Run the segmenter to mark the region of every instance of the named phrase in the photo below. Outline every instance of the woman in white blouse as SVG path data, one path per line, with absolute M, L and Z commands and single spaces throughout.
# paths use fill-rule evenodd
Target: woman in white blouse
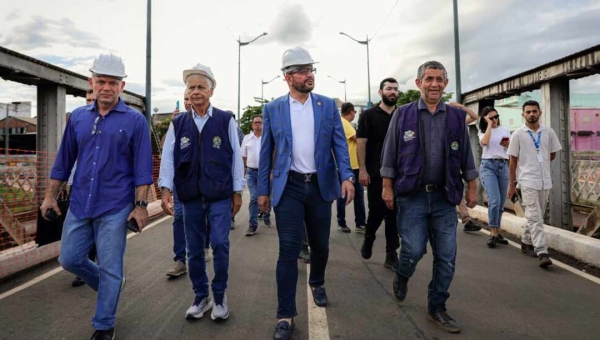
M 507 149 L 509 145 L 510 136 L 510 132 L 507 128 L 500 126 L 499 113 L 492 107 L 486 107 L 480 112 L 479 127 L 479 138 L 483 151 L 480 169 L 480 178 L 483 186 L 487 194 L 488 202 L 488 218 L 491 235 L 487 243 L 488 247 L 495 248 L 497 244 L 509 244 L 500 233 L 501 225 L 501 219 L 504 208 L 509 179 L 509 168 Z

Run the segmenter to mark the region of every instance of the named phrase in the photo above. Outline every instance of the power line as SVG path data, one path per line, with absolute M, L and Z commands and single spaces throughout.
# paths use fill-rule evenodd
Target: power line
M 395 4 L 393 6 L 388 13 L 387 17 L 384 20 L 380 25 L 376 31 L 371 37 L 369 40 L 371 40 L 375 37 L 382 27 L 387 21 L 393 12 L 395 8 L 399 2 L 399 0 L 396 0 Z

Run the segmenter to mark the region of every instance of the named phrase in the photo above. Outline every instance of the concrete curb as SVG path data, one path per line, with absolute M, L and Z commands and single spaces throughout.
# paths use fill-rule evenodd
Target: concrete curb
M 544 225 L 546 236 L 546 240 L 548 247 L 579 260 L 600 268 L 600 240 L 568 231 L 548 225 Z M 502 217 L 502 230 L 520 238 L 523 232 L 522 226 L 526 224 L 526 219 L 514 215 L 509 213 L 504 213 Z M 487 208 L 481 206 L 477 206 L 473 209 L 469 209 L 469 213 L 472 218 L 488 223 L 488 212 Z

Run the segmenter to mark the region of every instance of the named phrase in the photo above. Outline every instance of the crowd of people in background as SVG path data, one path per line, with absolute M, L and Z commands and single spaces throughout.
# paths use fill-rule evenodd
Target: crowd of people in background
M 462 330 L 447 311 L 446 306 L 456 267 L 458 212 L 467 233 L 481 230 L 467 211 L 476 205 L 478 177 L 484 189 L 488 204 L 489 249 L 509 242 L 502 236 L 502 216 L 507 199 L 523 204 L 527 221 L 521 242 L 522 253 L 538 258 L 540 267 L 552 265 L 544 237 L 543 218 L 551 185 L 550 164 L 561 147 L 554 130 L 538 123 L 542 113 L 539 103 L 530 100 L 522 106 L 525 125 L 512 133 L 501 124 L 498 110 L 487 106 L 478 114 L 458 103 L 444 103 L 443 94 L 449 80 L 445 66 L 436 61 L 427 61 L 417 69 L 415 83 L 421 94 L 418 100 L 398 106 L 399 84 L 393 77 L 382 79 L 379 88 L 380 103 L 359 114 L 357 130 L 353 126 L 357 113 L 353 103 L 344 103 L 339 111 L 334 99 L 314 93 L 316 64 L 307 50 L 296 46 L 284 52 L 280 69 L 290 92 L 262 106 L 262 114 L 251 118 L 251 132 L 244 136 L 231 112 L 219 109 L 210 102 L 218 82 L 209 66 L 199 64 L 182 72 L 185 111 L 176 110 L 163 142 L 158 183 L 163 211 L 173 217 L 173 265 L 165 274 L 173 279 L 189 272 L 194 299 L 184 315 L 189 320 L 201 319 L 208 311 L 214 321 L 225 321 L 231 312 L 227 298 L 231 230 L 235 228 L 235 215 L 241 210 L 245 185 L 249 191 L 247 237 L 258 233 L 260 218 L 265 228 L 276 227 L 279 251 L 275 273 L 278 304 L 273 339 L 289 340 L 295 328 L 298 258 L 310 263 L 309 284 L 315 306 L 325 307 L 330 303 L 325 287 L 333 202 L 336 206 L 338 231 L 352 233 L 346 208 L 353 201 L 354 233 L 364 234 L 360 254 L 366 260 L 372 257 L 377 231 L 383 222 L 386 258 L 382 265 L 395 273 L 391 282 L 396 300 L 406 301 L 409 281 L 430 242 L 433 253 L 433 273 L 427 296 L 427 316 L 440 328 L 453 334 Z M 117 304 L 125 283 L 123 267 L 127 228 L 140 231 L 147 225 L 147 193 L 153 182 L 149 131 L 144 116 L 126 105 L 120 97 L 125 85 L 125 67 L 120 57 L 103 53 L 93 61 L 86 105 L 74 110 L 68 121 L 40 211 L 46 219 L 52 212 L 65 215 L 59 264 L 77 277 L 72 286 L 88 285 L 98 292 L 92 340 L 114 339 Z M 478 119 L 481 165 L 476 166 L 469 137 L 469 125 Z M 70 194 L 69 211 L 60 211 L 55 196 L 68 182 Z M 212 260 L 214 278 L 209 282 L 206 264 Z M 367 208 L 363 196 L 367 189 Z

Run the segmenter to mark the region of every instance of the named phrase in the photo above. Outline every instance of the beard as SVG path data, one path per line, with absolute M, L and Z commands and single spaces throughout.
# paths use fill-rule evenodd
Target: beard
M 537 123 L 539 119 L 539 117 L 530 117 L 526 120 L 530 123 Z
M 314 88 L 314 80 L 312 86 L 306 84 L 306 82 L 302 83 L 297 82 L 293 82 L 293 86 L 295 90 L 301 93 L 310 93 Z
M 385 105 L 389 106 L 393 106 L 396 105 L 397 101 L 397 99 L 395 96 L 392 100 L 390 97 L 392 96 L 382 96 L 382 101 Z

